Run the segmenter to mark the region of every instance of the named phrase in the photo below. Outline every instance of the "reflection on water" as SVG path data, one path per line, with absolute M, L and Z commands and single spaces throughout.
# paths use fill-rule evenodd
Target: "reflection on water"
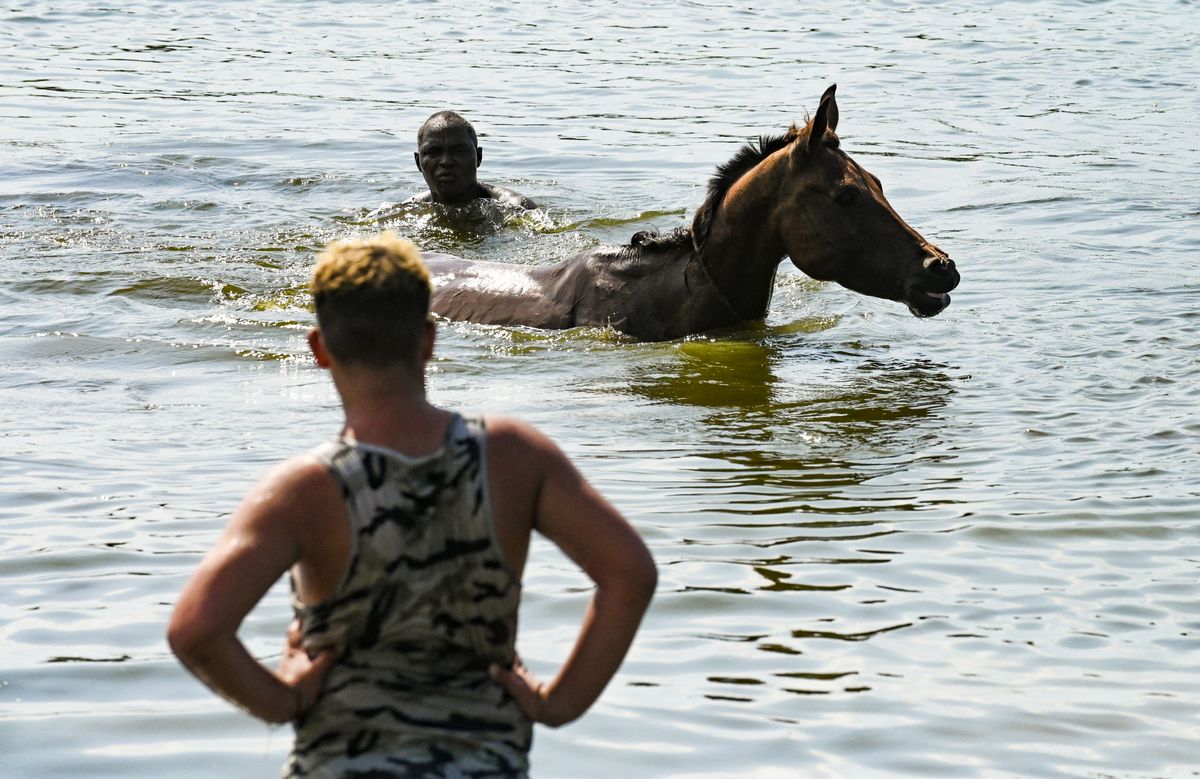
M 939 432 L 953 423 L 940 415 L 953 399 L 955 385 L 970 378 L 952 375 L 949 367 L 926 358 L 891 360 L 821 346 L 811 330 L 803 338 L 812 340 L 798 349 L 796 338 L 778 339 L 762 325 L 729 335 L 684 341 L 657 357 L 646 359 L 629 367 L 621 378 L 605 385 L 605 389 L 662 404 L 677 404 L 696 408 L 695 418 L 704 426 L 708 443 L 727 442 L 732 448 L 714 455 L 742 466 L 772 468 L 762 442 L 774 442 L 786 449 L 799 441 L 815 451 L 854 451 L 857 446 L 880 451 L 896 445 L 898 455 L 912 455 L 917 447 L 932 447 L 940 443 Z M 775 470 L 793 469 L 797 462 L 783 460 Z
M 725 408 L 734 407 L 747 411 L 770 407 L 772 400 L 772 387 L 778 380 L 771 363 L 780 359 L 780 351 L 765 340 L 730 340 L 705 338 L 701 340 L 684 341 L 664 359 L 633 367 L 616 389 L 657 402 L 686 404 L 703 408 Z
M 642 435 L 679 452 L 665 469 L 658 458 L 640 459 L 620 472 L 665 495 L 644 521 L 677 539 L 675 545 L 658 549 L 664 584 L 656 608 L 660 619 L 694 625 L 687 634 L 701 645 L 690 650 L 699 667 L 724 669 L 702 678 L 669 672 L 659 684 L 683 696 L 693 689 L 706 701 L 770 709 L 780 721 L 804 722 L 805 714 L 788 700 L 857 698 L 896 685 L 895 652 L 903 652 L 904 634 L 931 618 L 905 558 L 924 545 L 927 534 L 954 533 L 963 509 L 942 483 L 922 490 L 928 472 L 953 459 L 945 448 L 957 425 L 950 410 L 966 375 L 927 357 L 893 358 L 876 352 L 830 345 L 828 333 L 837 320 L 820 318 L 785 328 L 761 326 L 648 351 L 598 391 L 642 401 Z M 849 646 L 879 644 L 869 652 Z

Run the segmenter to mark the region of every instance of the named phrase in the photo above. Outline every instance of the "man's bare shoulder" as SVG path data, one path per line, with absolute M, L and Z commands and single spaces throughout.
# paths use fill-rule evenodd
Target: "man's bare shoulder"
M 520 193 L 505 187 L 479 182 L 480 199 L 489 199 L 508 205 L 528 210 L 534 209 L 538 207 L 534 201 Z M 409 198 L 404 202 L 413 203 L 432 203 L 436 202 L 431 191 L 425 191 Z
M 548 436 L 529 423 L 512 417 L 487 415 L 485 419 L 489 468 L 495 469 L 506 478 L 519 479 L 525 483 L 539 484 L 546 479 L 573 479 L 578 476 L 575 467 L 563 450 Z
M 562 456 L 561 452 L 553 441 L 534 426 L 520 419 L 499 415 L 486 415 L 485 420 L 488 446 L 493 452 L 516 455 L 537 455 L 555 457 Z
M 263 522 L 281 522 L 289 524 L 300 522 L 340 505 L 340 490 L 335 479 L 324 464 L 311 454 L 303 454 L 291 458 L 271 468 L 246 495 L 238 512 L 247 513 Z
M 324 463 L 311 453 L 306 453 L 291 457 L 277 464 L 265 473 L 260 484 L 293 489 L 311 489 L 315 486 L 324 484 L 332 480 L 332 476 Z
M 530 198 L 516 191 L 506 187 L 480 182 L 481 186 L 489 198 L 513 206 L 529 210 L 537 208 L 537 204 Z

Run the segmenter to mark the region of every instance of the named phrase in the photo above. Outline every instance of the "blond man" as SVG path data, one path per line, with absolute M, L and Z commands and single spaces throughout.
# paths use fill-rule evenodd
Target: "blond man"
M 329 370 L 345 411 L 345 423 L 335 440 L 280 465 L 250 491 L 178 600 L 167 635 L 173 650 L 191 671 L 216 692 L 263 721 L 295 723 L 296 739 L 283 776 L 526 776 L 533 722 L 559 727 L 583 714 L 619 668 L 651 597 L 657 577 L 652 559 L 638 535 L 550 440 L 525 423 L 497 416 L 467 418 L 427 402 L 424 369 L 434 350 L 435 327 L 429 317 L 430 279 L 416 249 L 389 233 L 371 239 L 330 244 L 318 262 L 311 282 L 318 323 L 307 339 L 318 365 Z M 520 665 L 515 648 L 517 607 L 531 533 L 535 529 L 560 547 L 596 584 L 595 594 L 570 655 L 552 681 L 542 684 Z M 283 658 L 274 672 L 252 657 L 236 636 L 240 623 L 280 576 L 290 570 L 296 613 Z

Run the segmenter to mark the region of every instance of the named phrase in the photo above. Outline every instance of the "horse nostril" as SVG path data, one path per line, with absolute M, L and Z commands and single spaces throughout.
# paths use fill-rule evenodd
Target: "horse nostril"
M 925 258 L 923 264 L 924 268 L 932 274 L 936 276 L 944 276 L 949 275 L 955 272 L 955 263 L 949 258 L 944 256 L 940 257 L 934 256 Z

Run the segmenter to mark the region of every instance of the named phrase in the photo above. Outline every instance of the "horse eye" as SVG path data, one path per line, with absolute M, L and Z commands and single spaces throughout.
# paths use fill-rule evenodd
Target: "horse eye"
M 834 202 L 841 206 L 848 206 L 854 203 L 858 198 L 858 192 L 855 188 L 848 188 L 843 189 L 834 196 Z

